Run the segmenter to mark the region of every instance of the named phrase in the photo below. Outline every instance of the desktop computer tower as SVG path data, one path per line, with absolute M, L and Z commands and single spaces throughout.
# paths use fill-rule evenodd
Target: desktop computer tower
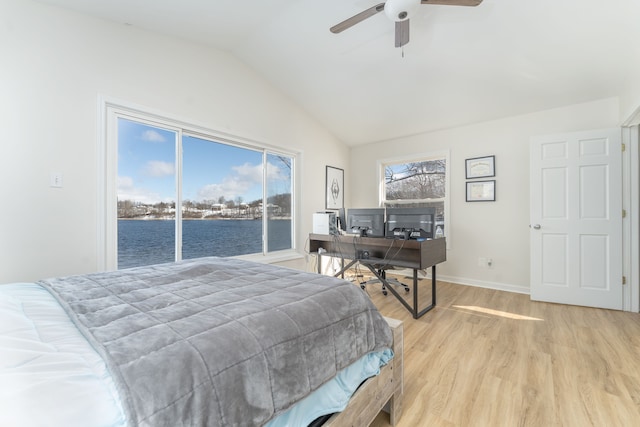
M 337 221 L 337 217 L 335 212 L 319 212 L 313 214 L 313 234 L 328 234 L 335 235 L 339 234 L 338 230 Z

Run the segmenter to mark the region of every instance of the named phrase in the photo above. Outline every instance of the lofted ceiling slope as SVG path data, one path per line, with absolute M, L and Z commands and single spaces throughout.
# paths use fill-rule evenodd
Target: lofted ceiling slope
M 485 0 L 477 7 L 421 5 L 411 21 L 411 40 L 404 48 L 394 48 L 394 23 L 380 13 L 339 34 L 332 34 L 328 28 L 353 15 L 377 4 L 378 0 L 185 0 L 37 0 L 43 2 L 140 28 L 210 45 L 229 52 L 254 69 L 313 116 L 338 138 L 351 146 L 621 95 L 632 79 L 640 79 L 640 3 L 636 0 Z

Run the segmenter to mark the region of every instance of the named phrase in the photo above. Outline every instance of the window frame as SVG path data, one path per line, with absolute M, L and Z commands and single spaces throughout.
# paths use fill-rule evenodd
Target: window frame
M 398 157 L 379 159 L 377 162 L 377 177 L 379 185 L 379 193 L 378 198 L 380 207 L 386 207 L 387 202 L 386 198 L 385 183 L 385 168 L 390 165 L 404 164 L 406 163 L 430 161 L 444 159 L 446 164 L 445 171 L 445 197 L 436 199 L 405 199 L 393 200 L 392 202 L 397 205 L 425 202 L 434 202 L 443 201 L 444 215 L 444 235 L 446 238 L 447 249 L 451 249 L 452 234 L 450 218 L 450 171 L 451 167 L 450 154 L 450 150 L 441 150 L 437 151 L 407 155 Z
M 98 115 L 97 196 L 97 249 L 98 271 L 117 270 L 118 249 L 117 244 L 117 186 L 118 140 L 117 130 L 119 118 L 136 121 L 176 132 L 176 224 L 175 247 L 176 260 L 181 259 L 180 247 L 182 240 L 181 212 L 182 198 L 181 180 L 182 174 L 182 136 L 191 136 L 238 147 L 262 152 L 263 164 L 269 154 L 281 155 L 291 157 L 293 162 L 291 174 L 291 248 L 279 251 L 267 252 L 268 215 L 263 215 L 262 252 L 237 256 L 235 257 L 269 263 L 294 259 L 301 257 L 297 250 L 297 226 L 300 209 L 298 205 L 298 166 L 301 162 L 301 152 L 234 135 L 228 134 L 162 113 L 126 102 L 99 96 L 98 103 Z M 266 166 L 263 171 L 263 204 L 266 203 L 266 186 L 267 170 Z

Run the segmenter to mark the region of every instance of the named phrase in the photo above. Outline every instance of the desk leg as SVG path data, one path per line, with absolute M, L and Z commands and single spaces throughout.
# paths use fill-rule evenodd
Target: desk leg
M 344 278 L 344 272 L 350 268 L 351 266 L 357 262 L 357 260 L 356 260 L 349 262 L 345 267 L 345 261 L 343 257 L 341 260 L 341 270 L 333 275 L 336 277 L 341 276 L 341 278 Z M 319 274 L 323 274 L 322 271 L 322 261 L 321 261 L 323 256 L 321 253 L 317 253 L 317 273 Z
M 418 312 L 417 299 L 417 287 L 416 283 L 417 279 L 417 270 L 414 270 L 414 309 L 412 312 L 414 318 L 416 319 L 420 317 L 432 309 L 436 307 L 436 267 L 435 264 L 432 268 L 432 302 L 429 306 L 424 308 L 422 311 Z
M 418 308 L 418 286 L 417 269 L 413 269 L 413 313 L 412 313 L 414 318 L 417 318 Z
M 436 267 L 434 264 L 432 267 L 432 305 L 435 306 L 436 304 Z
M 413 269 L 413 306 L 409 303 L 387 282 L 385 278 L 378 274 L 378 273 L 373 267 L 368 264 L 364 264 L 383 284 L 392 295 L 398 299 L 401 303 L 412 315 L 414 319 L 417 319 L 436 306 L 436 299 L 435 288 L 436 284 L 435 275 L 435 266 L 432 267 L 432 303 L 419 312 L 418 305 L 418 280 L 417 269 Z
M 350 268 L 359 261 L 357 260 L 358 259 L 350 261 L 347 265 L 344 265 L 344 259 L 343 261 L 341 270 L 334 274 L 334 277 L 342 276 L 340 277 L 344 278 L 344 272 Z
M 417 269 L 413 269 L 413 307 L 388 283 L 384 274 L 380 274 L 373 266 L 367 263 L 363 263 L 382 284 L 382 286 L 392 293 L 412 315 L 414 319 L 417 319 L 436 306 L 436 265 L 432 266 L 432 303 L 419 312 L 418 306 L 418 274 Z M 343 267 L 339 272 L 335 273 L 335 277 L 343 275 L 345 271 L 361 260 L 352 260 L 345 266 L 343 258 Z

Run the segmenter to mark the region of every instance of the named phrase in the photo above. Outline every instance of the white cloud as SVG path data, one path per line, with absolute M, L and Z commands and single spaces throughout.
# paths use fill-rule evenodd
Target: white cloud
M 246 203 L 253 200 L 246 200 L 249 192 L 257 186 L 261 186 L 262 180 L 262 165 L 251 165 L 247 163 L 242 165 L 232 167 L 233 173 L 223 179 L 222 183 L 215 183 L 206 185 L 198 190 L 198 197 L 202 200 L 206 199 L 215 200 L 222 196 L 228 200 L 234 200 L 241 196 Z
M 147 176 L 156 178 L 160 177 L 171 176 L 175 174 L 175 168 L 174 163 L 159 161 L 148 161 L 141 172 Z
M 123 176 L 118 176 L 117 179 L 117 183 L 118 189 L 123 188 L 132 188 L 133 186 L 133 180 L 131 177 Z
M 154 130 L 149 129 L 144 132 L 143 131 L 142 138 L 144 141 L 155 142 L 165 142 L 166 140 L 164 136 L 160 133 Z
M 281 168 L 277 166 L 270 162 L 268 163 L 267 164 L 267 178 L 269 181 L 280 180 L 285 180 L 287 181 L 291 178 L 286 174 L 285 174 Z
M 244 181 L 250 182 L 253 184 L 258 184 L 262 182 L 262 165 L 253 165 L 246 163 L 240 166 L 233 166 L 232 169 L 236 174 L 237 177 Z
M 147 204 L 154 204 L 163 201 L 168 202 L 172 201 L 172 198 L 163 198 L 159 193 L 146 189 L 134 186 L 134 181 L 131 177 L 123 176 L 118 176 L 117 183 L 117 196 L 118 200 L 130 200 L 135 202 L 139 202 Z

